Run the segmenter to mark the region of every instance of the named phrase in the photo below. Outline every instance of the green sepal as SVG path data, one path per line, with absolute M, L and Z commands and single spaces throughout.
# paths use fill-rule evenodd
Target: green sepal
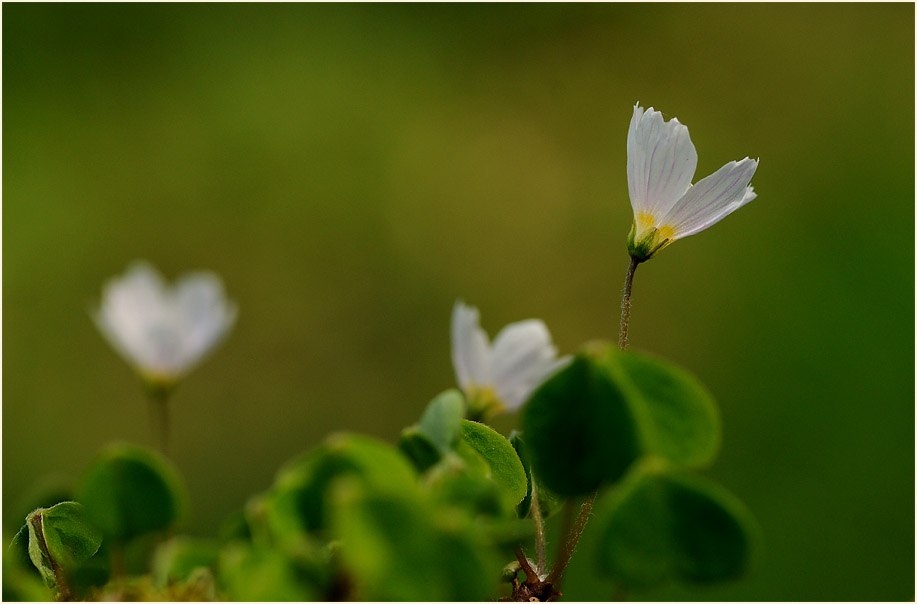
M 118 543 L 124 543 L 142 535 L 164 531 L 175 526 L 185 515 L 187 498 L 184 486 L 175 468 L 160 454 L 136 445 L 119 444 L 108 447 L 92 464 L 85 475 L 78 491 L 78 499 L 85 505 L 87 513 L 94 523 L 101 528 L 106 537 Z
M 515 450 L 508 440 L 497 432 L 485 425 L 467 420 L 462 420 L 462 440 L 482 458 L 487 466 L 487 475 L 506 493 L 509 500 L 514 505 L 518 504 L 526 496 L 528 488 L 528 479 L 524 468 Z
M 706 583 L 740 577 L 746 571 L 752 556 L 757 533 L 755 522 L 743 504 L 719 485 L 684 470 L 667 469 L 662 460 L 649 460 L 639 465 L 597 509 L 598 561 L 602 572 L 610 579 L 630 587 L 651 587 L 673 580 Z
M 628 234 L 626 241 L 626 245 L 629 255 L 639 262 L 643 262 L 652 258 L 660 251 L 673 242 L 672 238 L 663 238 L 658 229 L 653 228 L 648 231 L 638 240 L 636 240 L 636 223 L 632 223 L 632 226 Z

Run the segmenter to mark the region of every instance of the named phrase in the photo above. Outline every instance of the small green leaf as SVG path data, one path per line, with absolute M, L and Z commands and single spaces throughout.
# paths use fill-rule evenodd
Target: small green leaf
M 50 508 L 38 511 L 42 518 L 42 529 L 48 552 L 57 563 L 66 570 L 74 568 L 94 555 L 98 550 L 102 542 L 102 532 L 90 521 L 82 504 L 74 502 L 62 502 Z
M 25 521 L 28 531 L 28 553 L 32 562 L 39 571 L 49 587 L 56 587 L 64 598 L 70 597 L 69 578 L 78 568 L 80 564 L 88 560 L 97 552 L 102 542 L 102 533 L 88 518 L 82 505 L 75 502 L 62 502 L 50 508 L 40 508 L 29 514 Z M 20 550 L 24 535 L 21 530 L 13 544 Z
M 483 477 L 490 480 L 492 475 L 490 466 L 483 456 L 465 440 L 461 440 L 456 447 L 454 455 L 446 457 L 442 465 L 449 466 L 454 466 L 466 473 L 477 476 Z
M 297 538 L 301 533 L 319 531 L 326 528 L 327 498 L 330 485 L 343 476 L 354 476 L 371 490 L 386 492 L 411 491 L 417 489 L 416 473 L 405 457 L 389 444 L 372 438 L 351 434 L 331 435 L 322 445 L 288 464 L 280 470 L 274 485 L 263 501 L 263 511 L 272 535 L 282 541 Z
M 494 571 L 499 565 L 463 514 L 440 513 L 419 497 L 406 497 L 404 493 L 367 492 L 356 482 L 342 481 L 335 490 L 333 512 L 334 536 L 340 539 L 341 560 L 348 576 L 353 582 L 353 591 L 348 597 L 356 601 L 484 601 L 490 599 L 496 588 L 499 576 Z
M 605 482 L 611 482 L 622 476 L 630 465 L 643 451 L 640 430 L 631 410 L 627 395 L 620 385 L 608 375 L 607 369 L 590 356 L 580 353 L 568 365 L 544 382 L 534 393 L 525 407 L 522 423 L 533 469 L 547 487 L 560 495 L 568 496 L 591 493 Z
M 680 465 L 695 467 L 710 463 L 719 445 L 719 420 L 712 398 L 698 381 L 685 371 L 665 362 L 642 355 L 618 350 L 607 343 L 590 344 L 567 366 L 548 380 L 534 393 L 525 409 L 523 423 L 535 473 L 551 489 L 562 495 L 586 494 L 621 478 L 634 461 L 645 455 L 657 455 Z
M 697 379 L 686 371 L 674 365 L 645 355 L 612 349 L 605 362 L 620 369 L 619 378 L 630 383 L 638 395 L 651 420 L 644 423 L 645 439 L 650 453 L 687 467 L 701 467 L 712 462 L 718 450 L 720 441 L 720 423 L 718 411 L 711 395 Z
M 453 449 L 461 436 L 462 430 L 462 421 L 465 411 L 465 403 L 463 395 L 455 389 L 451 389 L 442 393 L 432 400 L 426 409 L 418 425 L 418 431 L 429 439 L 442 455 Z
M 485 461 L 489 469 L 490 476 L 505 492 L 514 505 L 519 503 L 526 496 L 528 488 L 528 479 L 522 464 L 515 450 L 508 440 L 492 429 L 482 424 L 467 420 L 462 420 L 462 439 L 468 445 Z
M 704 583 L 739 577 L 746 570 L 752 553 L 756 530 L 754 522 L 744 505 L 715 483 L 683 471 L 667 470 L 658 462 L 644 464 L 636 469 L 601 506 L 597 513 L 599 536 L 599 564 L 609 578 L 632 587 L 650 587 L 675 579 Z
M 103 530 L 104 534 L 116 542 L 123 543 L 141 535 L 165 530 L 175 525 L 184 515 L 186 498 L 183 485 L 177 473 L 169 462 L 159 454 L 135 445 L 115 445 L 108 448 L 93 462 L 83 480 L 78 495 L 92 521 Z

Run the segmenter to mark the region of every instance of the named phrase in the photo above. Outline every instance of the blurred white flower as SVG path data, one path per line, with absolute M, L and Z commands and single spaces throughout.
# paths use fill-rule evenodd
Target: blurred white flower
M 458 383 L 466 395 L 470 415 L 477 416 L 502 410 L 513 411 L 518 410 L 537 387 L 569 358 L 556 359 L 556 350 L 551 341 L 550 333 L 542 321 L 533 319 L 507 325 L 499 332 L 491 345 L 487 335 L 480 326 L 478 310 L 459 301 L 454 304 L 451 323 L 452 359 Z
M 691 186 L 697 163 L 697 154 L 688 134 L 688 128 L 673 117 L 669 122 L 664 122 L 662 114 L 651 107 L 645 111 L 637 103 L 634 108 L 627 139 L 627 170 L 630 200 L 634 213 L 634 222 L 628 237 L 628 250 L 637 261 L 645 261 L 675 240 L 695 234 L 711 226 L 755 198 L 753 188 L 748 185 L 758 165 L 758 160 L 744 159 L 728 163 L 711 175 Z
M 169 286 L 152 266 L 144 262 L 135 262 L 122 277 L 113 278 L 104 286 L 101 304 L 93 313 L 94 322 L 109 342 L 149 383 L 162 386 L 172 385 L 219 343 L 233 325 L 237 312 L 236 306 L 226 299 L 222 283 L 217 275 L 207 272 L 195 272 L 184 275 L 173 286 Z

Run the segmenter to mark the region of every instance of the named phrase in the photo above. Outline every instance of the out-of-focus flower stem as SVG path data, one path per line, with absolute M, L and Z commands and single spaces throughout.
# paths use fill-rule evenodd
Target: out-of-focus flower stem
M 164 388 L 148 388 L 149 393 L 151 416 L 152 423 L 158 433 L 158 440 L 160 452 L 166 457 L 169 457 L 170 429 L 170 423 L 169 400 L 171 396 L 171 390 Z

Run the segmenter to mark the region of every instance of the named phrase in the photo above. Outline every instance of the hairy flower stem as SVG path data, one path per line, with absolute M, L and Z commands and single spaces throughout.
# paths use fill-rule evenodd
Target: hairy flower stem
M 628 331 L 630 316 L 632 287 L 634 275 L 637 267 L 640 261 L 632 256 L 627 271 L 621 307 L 621 315 L 618 344 L 619 348 L 623 350 L 626 349 L 628 340 Z
M 571 528 L 568 521 L 564 523 L 563 539 L 560 552 L 556 561 L 544 583 L 559 585 L 568 564 L 577 546 L 581 535 L 587 523 L 597 495 L 599 491 L 595 491 L 585 498 L 575 521 Z M 632 256 L 627 271 L 621 307 L 621 318 L 618 345 L 621 350 L 626 349 L 630 314 L 633 279 L 637 266 L 641 262 Z M 572 503 L 568 499 L 566 512 L 569 518 Z
M 544 582 L 557 586 L 562 578 L 568 564 L 577 546 L 578 542 L 587 522 L 598 492 L 596 491 L 586 497 L 582 504 L 579 512 L 570 532 L 566 535 L 562 544 L 560 552 L 554 566 Z
M 546 547 L 543 517 L 542 517 L 537 494 L 537 490 L 533 480 L 533 485 L 531 497 L 531 514 L 535 529 L 535 542 L 538 572 L 542 573 L 546 571 Z

